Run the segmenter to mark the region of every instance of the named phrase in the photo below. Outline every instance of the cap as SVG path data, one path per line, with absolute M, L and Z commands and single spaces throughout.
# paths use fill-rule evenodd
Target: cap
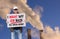
M 18 7 L 14 6 L 13 9 L 18 9 Z

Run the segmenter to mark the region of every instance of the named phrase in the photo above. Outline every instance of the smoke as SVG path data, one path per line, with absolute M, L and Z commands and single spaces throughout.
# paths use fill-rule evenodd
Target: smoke
M 31 25 L 39 30 L 43 30 L 43 23 L 41 21 L 41 12 L 43 12 L 43 8 L 41 6 L 37 6 L 33 9 L 32 9 L 26 4 L 27 2 L 27 0 L 18 0 L 11 2 L 13 0 L 0 0 L 0 6 L 1 4 L 0 9 L 0 16 L 4 19 L 6 19 L 6 15 L 10 12 L 10 10 L 13 6 L 17 6 L 18 7 L 20 12 L 25 12 L 27 17 L 27 23 L 28 21 Z M 42 35 L 44 39 L 60 39 L 60 31 L 58 27 L 57 28 L 56 26 L 54 31 L 51 27 L 47 26 L 44 28 L 44 31 Z M 34 34 L 35 33 L 35 35 L 35 36 L 33 37 L 40 36 L 36 34 L 34 31 L 33 33 L 32 31 L 33 36 Z
M 14 6 L 16 5 L 18 6 L 19 5 L 18 2 L 19 0 L 0 0 L 0 17 L 2 17 L 3 19 L 6 19 L 6 16 L 10 12 L 10 10 Z M 26 3 L 27 2 L 27 0 L 21 0 L 23 3 Z M 18 5 L 17 4 L 18 4 Z M 21 10 L 20 11 L 21 11 Z
M 12 0 L 6 0 L 5 2 L 4 0 L 0 1 L 1 3 L 0 5 L 3 5 L 3 6 L 1 6 L 0 8 L 2 8 L 2 9 L 0 9 L 0 11 L 1 12 L 0 15 L 3 18 L 6 19 L 6 15 L 9 13 L 11 8 L 13 8 L 14 6 L 17 6 L 19 8 L 19 12 L 24 12 L 26 14 L 27 17 L 27 22 L 29 22 L 32 26 L 40 30 L 42 30 L 43 29 L 43 25 L 42 22 L 40 21 L 40 16 L 33 11 L 32 8 L 29 7 L 26 3 L 27 3 L 27 0 L 24 1 L 24 0 L 16 0 L 17 1 L 13 0 L 13 1 Z M 37 12 L 39 12 L 38 10 Z M 12 1 L 12 2 L 11 1 Z M 40 8 L 40 7 L 39 7 Z M 36 8 L 37 9 L 37 8 Z M 40 10 L 40 9 L 39 9 Z
M 32 29 L 31 32 L 31 37 L 36 39 L 40 39 L 40 35 L 38 30 L 34 29 Z
M 49 26 L 45 26 L 44 31 L 44 33 L 43 31 L 41 36 L 44 38 L 42 39 L 60 39 L 60 31 L 58 26 L 57 25 L 54 29 Z M 32 30 L 31 33 L 33 38 L 38 38 L 39 39 L 39 35 L 40 36 L 38 31 L 34 30 Z
M 21 0 L 24 2 L 22 3 L 27 3 L 27 0 Z
M 55 27 L 54 31 L 51 27 L 47 26 L 46 26 L 44 31 L 42 35 L 43 37 L 43 39 L 60 39 L 60 32 L 59 27 Z
M 38 5 L 36 5 L 33 10 L 34 10 L 34 12 L 40 16 L 41 16 L 41 14 L 43 11 L 43 7 Z

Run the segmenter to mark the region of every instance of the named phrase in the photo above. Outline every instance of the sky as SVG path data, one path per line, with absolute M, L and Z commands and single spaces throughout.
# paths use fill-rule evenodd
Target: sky
M 60 0 L 28 0 L 28 3 L 27 3 L 33 10 L 35 6 L 42 6 L 43 7 L 43 12 L 41 13 L 42 14 L 41 20 L 42 20 L 43 23 L 45 27 L 46 25 L 48 25 L 54 29 L 55 26 L 58 26 L 60 28 Z M 10 30 L 6 27 L 6 21 L 2 19 L 0 16 L 0 24 L 3 24 L 3 25 L 1 25 L 2 26 L 2 29 L 0 30 L 0 39 L 10 39 Z M 27 28 L 32 28 L 32 26 L 29 23 L 27 23 Z M 38 38 L 32 38 L 32 39 L 38 39 Z M 27 31 L 25 31 L 25 34 Z M 25 35 L 23 36 L 24 37 Z M 25 29 L 26 29 L 26 28 Z M 24 33 L 23 33 L 24 34 Z M 24 39 L 24 38 L 23 39 Z
M 58 26 L 60 26 L 60 7 L 59 3 L 60 5 L 60 0 L 30 0 L 28 3 L 30 6 L 31 7 L 33 8 L 38 5 L 43 7 L 42 18 L 41 19 L 44 25 L 51 25 L 51 27 Z

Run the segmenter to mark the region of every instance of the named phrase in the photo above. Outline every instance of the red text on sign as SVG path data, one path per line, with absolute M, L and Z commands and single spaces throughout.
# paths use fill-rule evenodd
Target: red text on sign
M 10 18 L 17 18 L 17 15 L 13 15 L 15 16 L 10 16 Z

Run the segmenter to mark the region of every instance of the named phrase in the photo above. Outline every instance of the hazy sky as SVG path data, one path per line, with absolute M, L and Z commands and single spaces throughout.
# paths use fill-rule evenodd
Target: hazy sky
M 28 0 L 28 4 L 32 9 L 36 6 L 38 5 L 43 7 L 43 12 L 40 14 L 42 14 L 42 18 L 41 19 L 45 27 L 45 25 L 47 25 L 51 26 L 53 28 L 56 26 L 60 26 L 60 0 Z M 10 39 L 10 31 L 6 26 L 5 20 L 2 20 L 0 17 L 0 24 L 4 24 L 0 26 L 2 26 L 2 29 L 0 31 L 0 39 Z M 31 26 L 28 22 L 27 25 L 27 27 L 31 28 Z M 35 38 L 33 39 L 37 39 L 39 38 Z M 25 31 L 26 33 L 26 30 Z M 24 33 L 23 32 L 23 34 L 24 34 Z
M 51 25 L 51 27 L 58 26 L 60 26 L 60 0 L 29 0 L 28 3 L 30 6 L 31 7 L 33 8 L 38 5 L 42 6 L 43 8 L 42 18 L 41 19 L 45 26 L 46 25 Z

